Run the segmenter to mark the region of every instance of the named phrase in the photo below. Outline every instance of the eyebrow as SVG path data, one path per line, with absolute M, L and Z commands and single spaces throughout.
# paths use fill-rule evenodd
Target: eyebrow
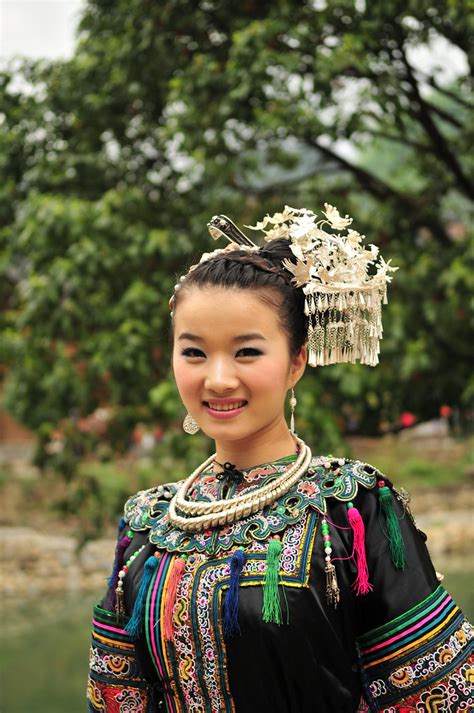
M 239 343 L 256 340 L 261 340 L 266 341 L 265 337 L 259 333 L 249 333 L 247 334 L 239 335 L 233 338 L 233 342 Z M 188 340 L 194 342 L 200 342 L 204 341 L 203 338 L 188 332 L 184 332 L 179 336 L 178 341 L 183 340 Z

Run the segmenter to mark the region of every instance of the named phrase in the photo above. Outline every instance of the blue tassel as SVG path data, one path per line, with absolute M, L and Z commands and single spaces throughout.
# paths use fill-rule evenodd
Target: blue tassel
M 224 603 L 224 614 L 223 629 L 225 638 L 240 632 L 240 627 L 238 622 L 239 604 L 239 584 L 240 576 L 246 560 L 245 552 L 241 549 L 237 549 L 232 556 L 230 563 L 230 581 L 226 596 Z
M 143 575 L 138 593 L 136 599 L 131 617 L 125 627 L 125 629 L 130 635 L 131 639 L 138 639 L 141 633 L 143 621 L 143 617 L 145 609 L 146 597 L 151 580 L 156 569 L 159 563 L 159 557 L 152 555 L 145 561 Z

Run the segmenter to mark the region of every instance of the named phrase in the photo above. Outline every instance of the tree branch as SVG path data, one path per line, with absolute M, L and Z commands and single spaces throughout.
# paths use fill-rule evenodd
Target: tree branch
M 240 182 L 235 181 L 232 187 L 237 190 L 243 193 L 248 193 L 250 189 L 255 194 L 261 197 L 266 196 L 270 196 L 280 190 L 288 189 L 289 186 L 296 185 L 306 180 L 314 177 L 316 173 L 316 167 L 310 171 L 306 171 L 303 173 L 296 175 L 289 179 L 288 178 L 281 181 L 277 181 L 263 185 L 260 187 L 250 187 Z M 322 169 L 318 168 L 319 172 L 325 175 L 330 175 L 339 171 L 339 168 L 326 166 Z
M 366 129 L 364 132 L 376 137 L 386 140 L 403 144 L 410 147 L 423 152 L 430 150 L 430 145 L 419 142 L 405 138 L 399 135 L 394 135 L 381 131 Z
M 445 138 L 439 130 L 432 118 L 431 111 L 435 109 L 423 99 L 420 93 L 417 81 L 412 68 L 406 56 L 403 45 L 400 45 L 400 49 L 407 74 L 407 80 L 409 83 L 418 108 L 415 108 L 419 120 L 430 140 L 436 150 L 436 154 L 451 171 L 457 180 L 458 186 L 468 197 L 474 198 L 474 186 L 464 172 L 454 153 L 450 149 L 448 144 Z
M 307 144 L 319 150 L 324 155 L 338 163 L 344 169 L 350 172 L 367 192 L 381 200 L 392 200 L 397 203 L 399 212 L 404 212 L 411 217 L 412 224 L 415 228 L 428 227 L 440 244 L 448 246 L 452 244 L 443 224 L 431 210 L 431 204 L 422 198 L 416 200 L 410 195 L 401 193 L 379 178 L 362 167 L 357 166 L 335 152 L 329 147 L 320 145 L 316 140 L 309 136 L 303 137 Z
M 362 188 L 382 202 L 393 201 L 396 205 L 396 210 L 407 215 L 415 229 L 427 227 L 441 245 L 451 246 L 452 242 L 446 231 L 443 223 L 432 210 L 432 202 L 423 195 L 415 196 L 400 192 L 375 175 L 363 168 L 352 163 L 347 159 L 339 155 L 330 147 L 322 145 L 310 135 L 297 135 L 298 138 L 336 164 L 339 168 L 347 171 L 358 181 Z M 279 181 L 260 188 L 252 188 L 234 183 L 232 187 L 239 192 L 269 196 L 283 189 L 288 190 L 289 185 L 297 185 L 321 172 L 321 165 L 317 164 L 312 171 L 306 172 L 289 180 Z
M 450 90 L 445 87 L 440 86 L 436 81 L 434 77 L 425 73 L 418 69 L 417 68 L 417 73 L 420 74 L 425 82 L 439 93 L 443 94 L 468 109 L 473 109 L 474 105 L 466 100 L 458 94 Z
M 457 128 L 462 129 L 463 127 L 463 123 L 454 117 L 448 112 L 435 105 L 428 101 L 429 100 L 424 99 L 423 101 L 427 108 L 438 115 L 441 118 Z
M 311 136 L 304 136 L 303 139 L 307 144 L 321 152 L 325 156 L 335 161 L 341 167 L 351 172 L 359 181 L 363 187 L 367 189 L 370 193 L 382 199 L 395 198 L 399 201 L 402 197 L 396 190 L 376 176 L 365 169 L 352 163 L 347 159 L 336 153 L 332 148 L 322 145 Z

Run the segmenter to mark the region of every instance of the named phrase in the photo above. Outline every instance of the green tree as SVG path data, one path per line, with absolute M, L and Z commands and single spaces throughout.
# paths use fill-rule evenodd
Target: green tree
M 356 223 L 400 268 L 391 293 L 381 367 L 373 371 L 362 367 L 334 367 L 307 375 L 300 419 L 305 429 L 323 434 L 319 446 L 335 444 L 335 425 L 343 429 L 349 413 L 366 432 L 376 432 L 382 421 L 394 423 L 401 409 L 412 409 L 421 419 L 435 415 L 441 402 L 462 407 L 469 397 L 468 315 L 464 304 L 473 284 L 465 234 L 472 191 L 472 98 L 468 67 L 444 83 L 436 69 L 419 68 L 413 51 L 422 44 L 447 45 L 470 60 L 471 17 L 464 2 L 444 0 L 372 3 L 337 0 L 327 2 L 249 1 L 236 6 L 212 1 L 89 0 L 81 22 L 74 56 L 67 62 L 16 63 L 1 72 L 0 182 L 2 341 L 0 358 L 7 367 L 4 389 L 6 406 L 47 443 L 57 425 L 69 421 L 68 431 L 100 405 L 109 404 L 114 414 L 107 437 L 114 448 L 126 445 L 130 431 L 138 421 L 176 422 L 181 413 L 169 376 L 168 301 L 175 279 L 210 243 L 204 227 L 211 214 L 225 211 L 245 225 L 286 203 L 318 209 L 325 200 L 356 216 Z M 73 457 L 96 444 L 89 436 L 74 440 Z

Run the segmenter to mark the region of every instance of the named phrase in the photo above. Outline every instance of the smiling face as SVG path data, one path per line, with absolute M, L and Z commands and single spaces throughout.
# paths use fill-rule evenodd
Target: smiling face
M 223 289 L 216 286 L 189 290 L 181 297 L 174 315 L 174 333 L 173 366 L 176 382 L 184 405 L 205 433 L 216 441 L 217 450 L 230 456 L 233 451 L 252 451 L 255 459 L 272 443 L 291 442 L 284 416 L 284 402 L 287 391 L 298 381 L 304 370 L 307 355 L 304 346 L 295 358 L 290 359 L 288 335 L 282 330 L 276 309 L 260 299 L 255 291 L 242 289 Z

